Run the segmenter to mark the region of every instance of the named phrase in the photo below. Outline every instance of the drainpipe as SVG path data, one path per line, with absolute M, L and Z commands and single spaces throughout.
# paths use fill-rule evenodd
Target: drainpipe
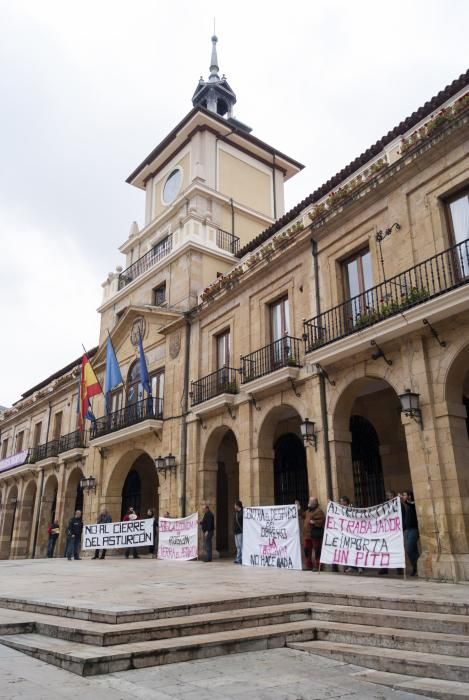
M 278 219 L 277 218 L 277 212 L 276 189 L 276 160 L 275 151 L 273 154 L 272 176 L 273 188 L 273 208 L 274 220 Z
M 231 232 L 234 237 L 235 234 L 235 213 L 234 209 L 233 198 L 230 198 L 231 216 L 231 227 L 232 231 Z
M 186 517 L 186 494 L 187 472 L 187 419 L 188 407 L 189 375 L 190 346 L 191 330 L 191 321 L 186 317 L 185 349 L 184 352 L 184 379 L 183 398 L 181 434 L 181 472 L 180 476 L 181 480 L 180 511 L 182 517 Z
M 320 371 L 319 376 L 321 418 L 323 429 L 323 445 L 326 470 L 326 486 L 328 499 L 332 500 L 333 493 L 332 484 L 332 471 L 330 447 L 328 438 L 329 428 L 328 414 L 327 412 L 326 381 L 324 375 Z M 315 295 L 316 315 L 320 317 L 321 309 L 320 296 L 318 254 L 317 241 L 311 238 L 311 250 L 313 258 L 313 264 Z
M 37 510 L 35 527 L 34 534 L 34 538 L 32 552 L 32 558 L 35 558 L 37 542 L 39 528 L 42 509 L 42 504 L 44 484 L 44 469 L 41 469 L 41 479 L 39 493 L 39 505 Z M 49 409 L 47 425 L 46 436 L 46 444 L 49 440 L 49 433 L 51 417 L 52 405 L 49 401 Z

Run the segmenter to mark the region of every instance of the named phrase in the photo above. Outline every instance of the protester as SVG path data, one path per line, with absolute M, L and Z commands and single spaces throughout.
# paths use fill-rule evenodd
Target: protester
M 59 522 L 55 519 L 53 519 L 48 528 L 48 537 L 47 558 L 53 558 L 54 554 L 55 546 L 60 533 L 60 529 Z
M 313 497 L 309 499 L 308 511 L 306 518 L 309 522 L 311 528 L 310 532 L 312 545 L 312 549 L 314 556 L 314 561 L 311 570 L 314 570 L 314 562 L 318 571 L 320 571 L 320 559 L 323 537 L 324 533 L 325 515 L 319 505 L 317 498 Z
M 392 499 L 396 498 L 397 493 L 393 490 L 389 489 L 385 491 L 385 497 L 386 501 L 392 500 Z M 378 571 L 379 576 L 380 575 L 388 575 L 389 573 L 389 569 L 387 568 L 383 568 Z M 400 570 L 398 570 L 399 574 Z
M 243 530 L 243 505 L 241 501 L 237 500 L 234 505 L 234 509 L 235 513 L 234 518 L 234 536 L 236 548 L 236 556 L 234 562 L 236 564 L 242 564 L 242 552 Z
M 165 511 L 164 516 L 162 517 L 166 518 L 170 518 L 171 517 L 169 511 Z
M 97 524 L 103 524 L 112 522 L 112 518 L 105 507 L 103 505 L 100 510 L 100 513 L 97 519 Z M 96 548 L 95 554 L 91 559 L 99 559 L 104 560 L 106 553 L 106 549 L 101 550 L 101 555 L 99 554 L 100 550 Z
M 303 548 L 306 570 L 312 570 L 313 566 L 312 559 L 313 546 L 311 532 L 310 514 L 312 509 L 311 506 L 315 499 L 311 497 L 308 503 L 308 508 L 300 514 L 303 520 Z
M 80 560 L 80 550 L 82 530 L 83 530 L 82 514 L 80 510 L 76 510 L 74 516 L 69 521 L 67 528 L 67 542 L 66 555 L 69 562 L 72 558 L 72 554 L 75 560 Z
M 149 546 L 149 552 L 152 556 L 152 558 L 157 558 L 158 546 L 158 520 L 155 516 L 154 510 L 149 508 L 147 511 L 147 518 L 153 518 L 153 544 Z
M 401 496 L 403 523 L 405 549 L 412 567 L 411 576 L 417 576 L 417 564 L 419 556 L 418 542 L 419 538 L 418 522 L 413 492 L 409 490 L 403 492 Z
M 200 523 L 203 535 L 203 538 L 206 557 L 205 562 L 212 562 L 212 542 L 215 526 L 214 516 L 210 509 L 207 503 L 203 508 L 204 514 L 202 519 Z
M 138 519 L 138 517 L 133 507 L 129 507 L 127 514 L 124 516 L 123 521 L 134 521 Z M 137 551 L 137 547 L 128 547 L 125 551 L 125 557 L 128 559 L 132 550 L 132 555 L 134 559 L 140 558 Z

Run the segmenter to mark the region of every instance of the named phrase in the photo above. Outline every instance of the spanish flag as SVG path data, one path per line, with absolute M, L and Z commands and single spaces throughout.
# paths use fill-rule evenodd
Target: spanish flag
M 97 395 L 103 391 L 86 354 L 84 354 L 82 359 L 80 387 L 80 425 L 83 429 L 84 424 L 89 412 L 90 400 L 93 396 Z

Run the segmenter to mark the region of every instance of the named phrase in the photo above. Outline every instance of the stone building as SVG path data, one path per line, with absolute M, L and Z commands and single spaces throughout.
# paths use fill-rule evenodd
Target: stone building
M 469 168 L 468 159 L 469 72 L 460 77 L 289 212 L 284 213 L 283 183 L 302 169 L 300 163 L 253 136 L 250 128 L 232 116 L 236 95 L 219 70 L 214 36 L 209 79 L 199 81 L 193 97 L 193 109 L 129 176 L 128 183 L 145 191 L 145 223 L 142 230 L 134 223 L 120 251 L 126 256 L 125 269 L 118 268 L 104 281 L 99 343 L 90 358 L 100 380 L 104 380 L 107 337 L 112 339 L 125 383 L 113 391 L 107 416 L 102 396 L 93 401 L 94 422 L 83 436 L 76 428 L 78 360 L 23 395 L 21 400 L 2 414 L 0 477 L 0 557 L 44 556 L 48 522 L 54 512 L 63 525 L 78 504 L 83 506 L 86 521 L 94 521 L 101 503 L 118 520 L 131 504 L 143 513 L 149 507 L 175 515 L 189 514 L 209 500 L 216 515 L 216 548 L 221 555 L 232 550 L 232 502 L 239 497 L 246 504 L 290 503 L 316 493 L 323 504 L 346 494 L 359 507 L 381 502 L 387 489 L 414 490 L 421 532 L 419 575 L 435 579 L 469 579 L 469 421 Z M 137 343 L 141 333 L 152 385 L 151 401 L 141 386 Z

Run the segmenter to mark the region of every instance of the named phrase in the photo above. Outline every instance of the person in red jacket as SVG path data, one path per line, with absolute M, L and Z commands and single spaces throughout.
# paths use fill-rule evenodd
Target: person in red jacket
M 124 516 L 123 521 L 133 521 L 138 519 L 138 515 L 135 512 L 134 508 L 130 507 L 126 515 Z M 128 547 L 125 551 L 125 557 L 128 559 L 132 550 L 132 555 L 134 559 L 140 558 L 137 551 L 137 547 Z

